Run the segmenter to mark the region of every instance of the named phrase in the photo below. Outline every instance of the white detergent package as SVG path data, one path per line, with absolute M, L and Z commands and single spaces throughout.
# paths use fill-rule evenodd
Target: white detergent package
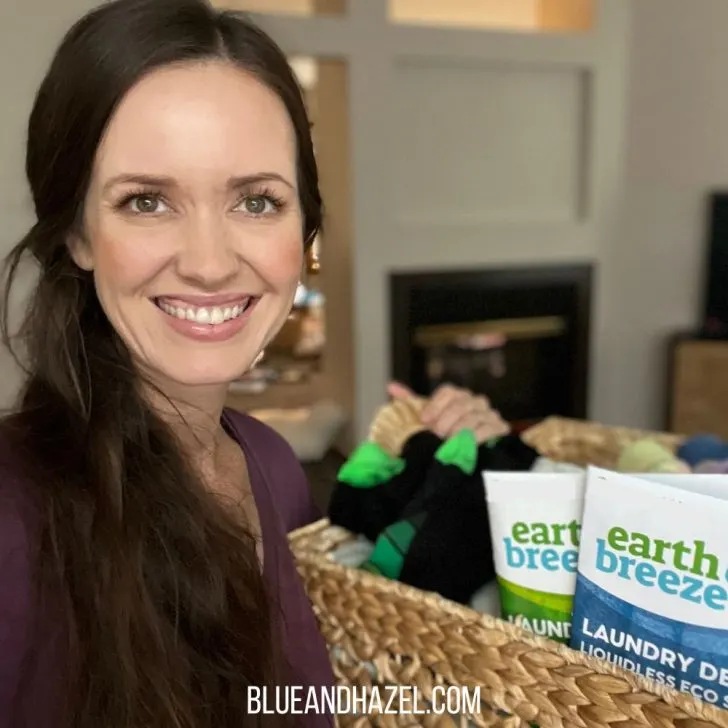
M 483 472 L 489 516 L 494 562 L 500 594 L 501 616 L 536 634 L 565 643 L 570 639 L 572 605 L 576 581 L 583 500 L 586 471 L 561 472 Z
M 587 470 L 585 499 L 572 626 L 571 647 L 722 708 L 728 708 L 728 475 L 659 474 L 627 475 L 591 467 Z

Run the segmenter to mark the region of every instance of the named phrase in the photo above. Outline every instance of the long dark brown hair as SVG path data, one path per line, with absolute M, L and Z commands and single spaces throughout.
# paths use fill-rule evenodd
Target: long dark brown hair
M 66 34 L 39 89 L 28 125 L 26 168 L 37 221 L 7 258 L 2 336 L 8 346 L 16 345 L 27 374 L 17 407 L 4 426 L 38 490 L 41 517 L 37 551 L 39 609 L 60 603 L 66 619 L 59 679 L 66 699 L 58 708 L 59 726 L 81 728 L 237 728 L 255 723 L 247 713 L 247 686 L 273 684 L 280 676 L 272 598 L 263 581 L 252 538 L 206 491 L 172 431 L 143 398 L 130 353 L 105 316 L 96 295 L 92 276 L 79 269 L 70 258 L 67 242 L 80 225 L 95 153 L 111 117 L 125 94 L 147 74 L 168 64 L 213 60 L 235 64 L 274 91 L 285 104 L 297 136 L 297 166 L 306 245 L 320 228 L 322 211 L 309 124 L 301 92 L 283 53 L 268 36 L 237 13 L 215 11 L 202 0 L 115 0 L 86 15 Z M 35 262 L 39 275 L 21 329 L 15 336 L 8 321 L 10 290 L 25 259 Z

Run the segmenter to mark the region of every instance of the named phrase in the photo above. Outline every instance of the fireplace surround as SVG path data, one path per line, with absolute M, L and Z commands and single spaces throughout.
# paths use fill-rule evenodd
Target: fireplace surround
M 426 396 L 439 384 L 447 381 L 463 386 L 488 397 L 505 418 L 517 427 L 524 427 L 549 415 L 586 418 L 589 362 L 589 338 L 593 268 L 589 265 L 568 266 L 542 266 L 439 271 L 396 272 L 390 275 L 392 376 Z

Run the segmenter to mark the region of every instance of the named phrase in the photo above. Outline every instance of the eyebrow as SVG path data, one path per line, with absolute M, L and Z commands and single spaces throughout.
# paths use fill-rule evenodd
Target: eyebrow
M 155 175 L 131 173 L 124 173 L 115 176 L 106 182 L 103 189 L 107 192 L 115 186 L 123 184 L 134 184 L 152 187 L 159 187 L 172 188 L 178 185 L 177 181 L 172 177 Z M 250 175 L 231 177 L 228 181 L 227 187 L 234 190 L 265 182 L 279 181 L 294 190 L 294 185 L 282 175 L 274 172 L 263 172 Z

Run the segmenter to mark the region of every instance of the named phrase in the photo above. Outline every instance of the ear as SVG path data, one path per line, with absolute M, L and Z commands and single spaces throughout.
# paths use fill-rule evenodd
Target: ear
M 67 240 L 67 245 L 70 254 L 75 263 L 82 269 L 89 272 L 93 270 L 94 266 L 93 261 L 93 257 L 90 245 L 82 236 L 77 233 L 72 233 Z

